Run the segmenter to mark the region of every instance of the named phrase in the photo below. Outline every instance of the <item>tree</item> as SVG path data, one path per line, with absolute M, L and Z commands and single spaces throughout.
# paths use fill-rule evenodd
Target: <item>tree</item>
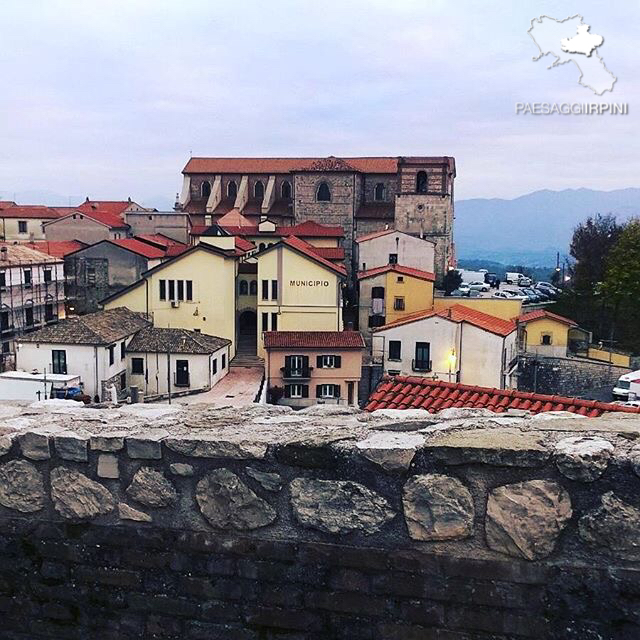
M 575 228 L 570 247 L 570 254 L 576 260 L 571 270 L 571 283 L 574 290 L 580 293 L 592 294 L 597 284 L 603 281 L 605 273 L 605 264 L 609 253 L 617 241 L 624 227 L 617 223 L 615 216 L 598 214 L 594 217 L 590 217 Z
M 443 284 L 446 296 L 450 296 L 453 291 L 459 287 L 462 282 L 462 276 L 458 270 L 452 269 L 447 272 L 444 278 Z
M 631 303 L 635 306 L 640 304 L 640 219 L 634 219 L 628 223 L 620 234 L 618 240 L 609 253 L 607 260 L 603 288 L 605 294 L 613 303 Z

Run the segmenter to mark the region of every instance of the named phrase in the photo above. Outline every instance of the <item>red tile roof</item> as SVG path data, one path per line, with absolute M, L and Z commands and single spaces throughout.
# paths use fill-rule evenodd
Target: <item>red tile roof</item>
M 11 207 L 17 206 L 17 203 L 16 203 L 12 201 L 6 201 L 0 200 L 0 210 L 2 210 Z
M 316 254 L 326 259 L 331 260 L 344 260 L 345 256 L 345 249 L 341 247 L 315 247 L 315 245 L 312 249 Z
M 96 212 L 121 217 L 129 206 L 136 204 L 129 200 L 125 201 L 103 201 L 87 200 L 76 208 L 87 213 Z
M 244 252 L 249 251 L 256 249 L 255 244 L 251 242 L 240 236 L 235 236 L 235 244 L 236 248 Z
M 110 240 L 110 242 L 149 259 L 157 259 L 165 257 L 167 251 L 142 241 L 135 238 L 123 238 L 121 239 L 116 239 Z
M 56 208 L 42 205 L 17 205 L 2 209 L 1 217 L 8 218 L 22 218 L 29 219 L 33 218 L 38 219 L 53 219 L 58 218 L 62 215 Z
M 304 171 L 315 172 L 319 171 L 324 172 L 355 172 L 360 171 L 354 165 L 350 164 L 343 159 L 332 156 L 325 158 L 319 158 L 310 164 L 303 164 L 295 170 L 300 171 Z
M 188 245 L 180 244 L 174 244 L 167 247 L 165 254 L 167 258 L 178 256 L 186 251 L 190 248 Z
M 184 245 L 184 244 L 169 237 L 162 234 L 142 234 L 134 236 L 134 237 L 144 242 L 166 248 L 173 245 Z
M 389 234 L 396 233 L 397 230 L 393 228 L 377 231 L 365 234 L 355 239 L 355 242 L 359 243 L 365 241 L 373 239 L 384 236 Z
M 412 376 L 401 376 L 391 377 L 385 376 L 371 395 L 364 410 L 371 411 L 379 409 L 424 409 L 432 413 L 448 408 L 485 408 L 498 413 L 503 413 L 509 409 L 523 409 L 535 414 L 550 411 L 566 411 L 589 417 L 596 417 L 607 411 L 631 413 L 640 413 L 640 408 L 624 406 L 570 397 L 555 396 L 512 390 L 504 390 L 447 382 Z
M 393 272 L 424 280 L 435 281 L 435 274 L 417 269 L 396 264 L 390 264 L 358 272 L 358 280 L 364 279 L 384 273 Z
M 212 174 L 221 173 L 246 174 L 281 174 L 311 167 L 314 163 L 328 159 L 319 157 L 295 158 L 247 158 L 192 157 L 183 169 L 183 173 L 205 173 Z M 344 157 L 338 159 L 351 166 L 354 170 L 366 173 L 380 173 L 393 174 L 397 173 L 398 157 Z
M 282 243 L 292 248 L 297 250 L 311 258 L 320 264 L 343 276 L 347 275 L 346 269 L 341 265 L 333 263 L 319 255 L 315 251 L 316 247 L 313 247 L 303 240 L 300 239 L 295 236 L 288 236 L 280 241 L 280 243 L 270 246 L 267 250 Z
M 578 326 L 576 322 L 570 319 L 553 313 L 543 309 L 532 311 L 522 314 L 517 318 L 520 323 L 525 323 L 544 318 L 557 321 L 570 326 Z
M 42 252 L 54 257 L 63 258 L 67 255 L 87 246 L 89 246 L 86 243 L 76 240 L 70 241 L 41 241 L 25 243 L 21 243 L 25 246 Z
M 343 226 L 328 226 L 320 224 L 314 221 L 307 221 L 288 227 L 280 227 L 276 229 L 284 235 L 294 235 L 300 237 L 344 237 L 345 234 Z
M 317 349 L 328 348 L 345 349 L 356 348 L 361 349 L 365 348 L 364 340 L 360 332 L 354 331 L 273 331 L 264 333 L 264 344 L 266 349 L 275 348 L 304 348 Z

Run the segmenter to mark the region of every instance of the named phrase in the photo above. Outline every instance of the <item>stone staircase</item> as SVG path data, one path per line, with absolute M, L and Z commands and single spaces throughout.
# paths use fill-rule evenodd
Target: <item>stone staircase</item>
M 241 343 L 238 345 L 235 357 L 230 361 L 230 367 L 264 367 L 264 359 L 257 356 L 256 353 L 256 344 Z

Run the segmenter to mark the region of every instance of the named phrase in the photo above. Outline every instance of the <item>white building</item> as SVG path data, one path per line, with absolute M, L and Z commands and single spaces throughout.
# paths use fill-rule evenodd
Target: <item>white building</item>
M 517 365 L 516 323 L 493 316 L 459 305 L 455 305 L 450 308 L 440 311 L 426 311 L 413 314 L 374 330 L 373 336 L 372 355 L 374 362 L 382 362 L 385 372 L 391 375 L 407 375 L 433 377 L 442 380 L 495 388 L 510 388 L 513 384 L 511 378 Z
M 146 327 L 139 331 L 127 346 L 127 367 L 129 374 L 129 384 L 138 386 L 145 396 L 167 396 L 170 390 L 171 395 L 207 391 L 228 374 L 231 340 L 185 329 L 171 328 Z
M 15 365 L 16 343 L 23 334 L 54 323 L 65 316 L 64 265 L 63 260 L 26 246 L 14 244 L 3 244 L 0 249 L 0 370 L 12 369 Z
M 16 369 L 33 373 L 50 372 L 56 374 L 80 375 L 83 385 L 84 393 L 98 399 L 111 400 L 110 389 L 114 385 L 119 395 L 126 393 L 128 384 L 126 363 L 127 345 L 138 331 L 151 323 L 143 315 L 123 307 L 119 307 L 64 320 L 55 325 L 45 327 L 21 337 L 17 350 Z
M 390 264 L 397 264 L 418 269 L 427 272 L 434 273 L 435 255 L 435 242 L 427 239 L 422 239 L 394 229 L 388 229 L 367 234 L 356 239 L 358 271 L 365 271 Z

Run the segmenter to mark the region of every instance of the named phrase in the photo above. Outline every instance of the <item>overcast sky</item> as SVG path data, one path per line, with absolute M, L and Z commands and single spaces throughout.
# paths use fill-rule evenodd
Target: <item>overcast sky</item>
M 139 201 L 172 200 L 181 183 L 180 171 L 191 154 L 219 156 L 268 155 L 451 155 L 458 165 L 457 197 L 511 197 L 542 188 L 584 187 L 610 189 L 640 185 L 638 55 L 640 4 L 626 0 L 564 2 L 399 0 L 340 1 L 90 0 L 1 0 L 0 5 L 0 73 L 3 81 L 0 105 L 0 193 L 45 189 L 59 194 L 119 199 L 129 195 Z M 561 19 L 580 12 L 592 30 L 606 39 L 599 52 L 618 80 L 612 92 L 599 97 L 578 84 L 578 71 L 572 63 L 547 71 L 550 60 L 531 61 L 537 50 L 527 32 L 532 18 L 545 14 Z M 515 116 L 515 102 L 627 102 L 631 113 L 625 116 Z

